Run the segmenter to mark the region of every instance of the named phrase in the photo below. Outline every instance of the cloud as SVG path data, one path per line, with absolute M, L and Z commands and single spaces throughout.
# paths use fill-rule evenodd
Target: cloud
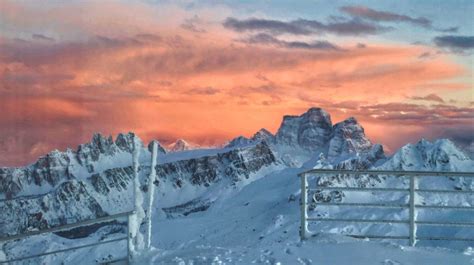
M 368 23 L 358 19 L 332 21 L 327 23 L 323 23 L 316 20 L 299 19 L 290 21 L 286 21 L 252 18 L 239 20 L 239 19 L 228 17 L 223 23 L 223 27 L 239 32 L 244 32 L 248 31 L 257 32 L 266 32 L 275 35 L 285 34 L 302 35 L 309 35 L 325 33 L 330 33 L 340 35 L 353 35 L 351 36 L 376 34 L 387 30 L 389 28 L 385 28 Z
M 448 35 L 444 36 L 439 36 L 434 38 L 433 40 L 436 46 L 443 48 L 447 48 L 448 49 L 455 52 L 462 52 L 466 50 L 470 50 L 474 48 L 474 36 L 461 36 L 451 35 Z
M 464 107 L 459 107 L 452 105 L 439 104 L 428 106 L 404 103 L 387 103 L 381 104 L 365 105 L 360 107 L 361 111 L 376 120 L 389 121 L 397 124 L 401 124 L 419 126 L 425 125 L 426 126 L 466 125 L 472 125 L 472 121 L 474 118 L 474 108 Z
M 351 35 L 355 36 L 360 35 L 367 35 L 380 33 L 390 29 L 386 27 L 383 27 L 368 23 L 361 20 L 356 19 L 348 20 L 340 20 L 331 22 L 324 24 L 314 20 L 308 20 L 300 19 L 294 22 L 297 24 L 311 28 L 316 31 L 326 32 L 341 35 Z
M 253 44 L 268 44 L 286 48 L 295 49 L 308 49 L 331 50 L 341 50 L 340 48 L 333 44 L 327 41 L 316 41 L 312 42 L 294 41 L 288 41 L 280 40 L 276 38 L 271 35 L 264 33 L 261 33 L 254 35 L 242 40 L 243 42 Z
M 344 6 L 339 9 L 344 12 L 353 16 L 367 19 L 375 21 L 385 21 L 406 22 L 410 22 L 410 23 L 425 27 L 431 27 L 432 23 L 429 19 L 422 17 L 415 18 L 405 15 L 390 12 L 380 11 L 375 10 L 364 6 Z
M 438 29 L 438 31 L 448 33 L 454 33 L 458 32 L 459 28 L 460 27 L 450 27 L 448 28 L 442 29 Z
M 221 90 L 211 87 L 203 87 L 201 88 L 196 88 L 189 90 L 186 92 L 187 94 L 196 95 L 214 95 L 221 92 L 219 91 Z
M 407 15 L 384 11 L 375 10 L 365 6 L 344 6 L 340 8 L 341 11 L 350 15 L 354 17 L 365 19 L 378 22 L 404 22 L 430 29 L 436 30 L 442 32 L 457 32 L 459 27 L 437 28 L 433 27 L 433 23 L 430 19 L 423 17 L 412 17 Z
M 32 37 L 33 39 L 47 41 L 55 41 L 55 39 L 50 37 L 44 36 L 46 35 L 38 34 L 33 34 Z
M 422 96 L 415 96 L 411 97 L 411 99 L 416 100 L 435 101 L 436 102 L 444 103 L 444 100 L 439 96 L 435 94 L 428 94 L 430 95 Z
M 418 127 L 434 128 L 435 124 L 445 128 L 473 121 L 468 109 L 457 109 L 451 106 L 385 105 L 391 102 L 402 102 L 413 96 L 454 91 L 457 96 L 470 95 L 469 71 L 443 53 L 426 60 L 419 60 L 418 56 L 424 52 L 435 54 L 435 50 L 425 45 L 415 46 L 398 44 L 376 43 L 369 39 L 357 48 L 357 42 L 335 43 L 311 40 L 316 34 L 327 33 L 342 35 L 379 33 L 385 29 L 361 19 L 336 18 L 323 23 L 315 20 L 271 21 L 247 30 L 248 24 L 232 30 L 245 32 L 247 43 L 235 40 L 235 35 L 220 24 L 229 14 L 199 14 L 199 22 L 187 13 L 160 11 L 141 4 L 130 8 L 122 2 L 89 2 L 51 10 L 51 6 L 35 10 L 29 2 L 7 2 L 27 6 L 26 10 L 13 9 L 0 15 L 4 28 L 17 35 L 3 35 L 0 40 L 0 165 L 21 165 L 34 160 L 43 152 L 56 148 L 64 149 L 88 141 L 94 132 L 109 134 L 134 131 L 147 142 L 152 138 L 172 140 L 181 137 L 200 144 L 220 144 L 238 135 L 251 135 L 263 126 L 275 132 L 284 114 L 299 114 L 315 105 L 323 106 L 338 120 L 357 114 L 371 137 L 395 149 L 397 144 L 427 133 Z M 55 41 L 47 41 L 39 36 L 28 38 L 33 32 L 44 33 L 47 38 L 54 35 Z M 198 29 L 206 29 L 198 34 L 185 26 L 187 18 Z M 170 12 L 164 17 L 159 16 L 164 12 Z
M 275 34 L 279 34 L 288 33 L 298 35 L 307 35 L 313 32 L 309 29 L 301 26 L 291 22 L 285 22 L 277 20 L 261 19 L 256 18 L 252 18 L 244 20 L 239 20 L 235 18 L 229 17 L 223 22 L 223 27 L 236 31 L 240 32 L 249 31 L 259 31 L 263 30 Z
M 188 30 L 195 33 L 203 33 L 207 31 L 197 25 L 202 23 L 202 21 L 199 17 L 199 16 L 196 15 L 191 18 L 189 18 L 185 19 L 183 23 L 181 24 L 181 28 Z

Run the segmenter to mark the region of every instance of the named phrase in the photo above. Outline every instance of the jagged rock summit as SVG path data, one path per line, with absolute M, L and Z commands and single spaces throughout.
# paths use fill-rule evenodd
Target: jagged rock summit
M 366 136 L 363 128 L 353 116 L 332 126 L 330 114 L 320 108 L 312 108 L 300 115 L 287 115 L 283 117 L 283 120 L 275 136 L 266 129 L 261 129 L 250 138 L 240 136 L 230 141 L 226 147 L 234 147 L 243 146 L 256 143 L 264 140 L 272 145 L 280 145 L 306 150 L 310 152 L 321 152 L 327 155 L 328 158 L 336 158 L 342 155 L 365 152 L 369 152 L 374 146 Z
M 327 112 L 320 108 L 310 108 L 308 111 L 299 116 L 291 116 L 287 115 L 283 117 L 283 120 L 275 136 L 275 139 L 277 143 L 295 146 L 299 146 L 305 149 L 316 150 L 323 147 L 329 140 L 332 133 L 332 124 L 330 115 Z

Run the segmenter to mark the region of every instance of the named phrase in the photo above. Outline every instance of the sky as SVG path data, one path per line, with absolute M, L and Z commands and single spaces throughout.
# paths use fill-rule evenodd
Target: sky
M 474 152 L 474 46 L 474 1 L 185 1 L 132 0 L 128 1 L 19 1 L 1 0 L 0 5 L 0 166 L 22 166 L 33 162 L 39 157 L 54 149 L 64 150 L 89 141 L 95 131 L 109 136 L 132 131 L 145 141 L 156 139 L 166 145 L 180 138 L 205 146 L 219 146 L 239 135 L 250 136 L 261 128 L 276 132 L 284 115 L 298 115 L 313 107 L 321 107 L 330 113 L 334 124 L 352 116 L 361 123 L 372 142 L 382 144 L 389 154 L 404 144 L 422 139 L 449 138 L 469 152 Z

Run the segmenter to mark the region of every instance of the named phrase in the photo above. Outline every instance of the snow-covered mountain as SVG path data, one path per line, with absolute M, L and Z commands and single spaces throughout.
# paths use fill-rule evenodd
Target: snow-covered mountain
M 133 172 L 131 159 L 133 148 L 129 144 L 136 135 L 118 135 L 115 142 L 100 135 L 95 135 L 90 143 L 81 146 L 75 151 L 69 150 L 63 153 L 54 151 L 42 158 L 36 163 L 26 168 L 3 169 L 1 172 L 2 194 L 7 199 L 14 197 L 19 199 L 5 201 L 0 206 L 0 211 L 5 219 L 0 224 L 1 235 L 13 234 L 37 228 L 44 228 L 112 214 L 118 209 L 131 209 L 132 183 Z M 227 150 L 216 150 L 187 159 L 173 158 L 170 154 L 157 165 L 157 177 L 155 184 L 159 187 L 168 186 L 177 192 L 187 189 L 191 186 L 201 191 L 214 184 L 223 181 L 231 184 L 247 178 L 262 168 L 275 163 L 275 156 L 264 142 L 246 148 Z M 142 146 L 140 161 L 142 161 L 141 174 L 143 181 L 149 173 L 150 151 Z M 167 156 L 161 147 L 159 157 Z M 199 194 L 197 190 L 193 195 Z
M 156 167 L 155 190 L 154 231 L 158 235 L 153 245 L 165 251 L 155 261 L 167 264 L 180 264 L 173 257 L 181 256 L 200 264 L 199 253 L 229 258 L 228 264 L 247 264 L 253 262 L 276 262 L 276 256 L 290 264 L 309 264 L 302 258 L 305 254 L 292 255 L 285 252 L 311 252 L 311 245 L 304 246 L 298 243 L 299 215 L 298 211 L 299 181 L 295 174 L 310 168 L 369 169 L 474 171 L 474 162 L 449 140 L 442 139 L 431 142 L 423 140 L 415 144 L 408 144 L 387 158 L 380 144 L 372 144 L 355 118 L 349 118 L 333 125 L 329 114 L 320 108 L 312 108 L 298 116 L 285 116 L 275 136 L 263 128 L 250 138 L 237 137 L 222 148 L 189 150 L 189 145 L 179 140 L 169 153 L 158 143 L 158 163 Z M 118 135 L 116 139 L 95 134 L 90 142 L 79 146 L 77 150 L 53 151 L 29 166 L 17 168 L 0 168 L 0 199 L 6 200 L 0 203 L 0 236 L 50 227 L 125 211 L 133 208 L 133 181 L 132 156 L 135 140 L 140 143 L 139 169 L 140 187 L 143 193 L 147 193 L 147 177 L 150 173 L 151 143 L 147 147 L 132 133 Z M 106 227 L 91 229 L 78 235 L 74 232 L 40 237 L 41 241 L 48 240 L 68 245 L 75 241 L 86 241 L 98 237 L 105 238 L 126 231 L 122 228 L 113 230 L 108 223 Z M 354 182 L 342 176 L 330 176 L 314 180 L 318 185 L 335 186 L 347 183 L 360 186 L 385 186 L 398 185 L 396 180 L 363 175 Z M 317 231 L 343 233 L 373 230 L 385 234 L 401 232 L 397 227 L 364 227 L 326 223 L 318 226 Z M 5 256 L 12 258 L 21 253 L 30 253 L 35 240 L 5 243 L 2 247 Z M 316 209 L 312 206 L 312 213 L 321 216 L 338 213 L 347 216 L 361 215 L 370 217 L 376 214 L 371 210 L 365 211 L 346 209 Z M 473 190 L 473 181 L 466 179 L 457 180 L 445 178 L 441 181 L 426 184 L 446 188 Z M 316 199 L 325 201 L 336 200 L 340 201 L 361 199 L 350 194 L 334 191 L 317 194 Z M 64 258 L 68 263 L 88 262 L 80 259 L 82 251 Z M 449 202 L 474 206 L 472 199 L 457 198 Z M 57 249 L 57 244 L 36 246 L 43 251 Z M 420 199 L 441 204 L 442 198 L 425 197 Z M 390 218 L 403 218 L 401 213 L 386 213 Z M 467 233 L 474 236 L 474 232 L 460 230 L 455 233 Z M 250 258 L 235 258 L 246 252 Z M 54 258 L 48 257 L 45 262 L 54 264 Z M 120 255 L 120 251 L 108 249 L 114 255 Z M 376 196 L 363 198 L 373 200 L 382 198 Z M 101 256 L 97 251 L 91 258 Z M 220 253 L 220 248 L 230 252 Z M 272 249 L 265 253 L 260 252 L 266 249 Z
M 188 150 L 197 149 L 200 147 L 194 144 L 191 144 L 186 141 L 182 139 L 178 139 L 167 147 L 170 152 L 179 152 Z
M 369 139 L 365 136 L 364 130 L 355 118 L 351 117 L 343 121 L 333 125 L 329 114 L 321 108 L 311 108 L 300 116 L 285 116 L 275 136 L 265 129 L 261 129 L 250 138 L 240 136 L 230 141 L 226 147 L 232 147 L 249 145 L 263 140 L 275 146 L 284 146 L 290 149 L 300 149 L 308 151 L 312 153 L 323 153 L 330 158 L 336 158 L 346 154 L 362 153 L 370 150 L 373 146 Z

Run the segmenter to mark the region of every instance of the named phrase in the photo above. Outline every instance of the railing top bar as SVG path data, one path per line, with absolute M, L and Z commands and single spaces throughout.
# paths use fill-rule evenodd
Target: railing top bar
M 359 192 L 407 192 L 411 191 L 409 189 L 397 188 L 383 188 L 371 187 L 367 188 L 355 187 L 335 187 L 329 186 L 331 187 L 323 186 L 317 186 L 317 188 L 308 188 L 307 191 L 311 191 L 334 190 L 340 191 Z M 474 194 L 474 190 L 449 190 L 427 189 L 414 189 L 415 192 L 430 193 L 461 193 Z
M 316 206 L 346 206 L 363 207 L 367 207 L 396 208 L 405 208 L 409 207 L 409 204 L 405 204 L 381 203 L 354 203 L 336 202 L 320 202 L 316 203 Z
M 0 242 L 8 241 L 12 240 L 25 238 L 31 236 L 47 233 L 57 232 L 71 229 L 88 225 L 93 224 L 101 223 L 113 220 L 117 218 L 124 217 L 135 213 L 135 211 L 129 211 L 125 212 L 92 219 L 81 221 L 76 223 L 63 225 L 41 230 L 33 231 L 28 232 L 24 233 L 0 238 Z
M 388 236 L 378 235 L 359 235 L 349 234 L 345 234 L 345 236 L 347 236 L 360 239 L 370 238 L 377 239 L 391 239 L 408 240 L 409 238 L 409 236 L 394 236 L 386 235 Z
M 410 220 L 390 220 L 372 219 L 368 220 L 364 219 L 360 219 L 332 218 L 323 218 L 309 217 L 305 219 L 308 221 L 318 221 L 337 222 L 344 222 L 369 223 L 385 223 L 404 224 L 408 224 Z
M 446 176 L 469 177 L 474 177 L 474 172 L 454 172 L 432 171 L 406 171 L 384 170 L 349 170 L 327 169 L 311 169 L 298 174 L 299 177 L 303 176 L 307 174 L 317 173 L 324 174 L 357 174 L 355 175 L 364 174 L 390 175 L 413 176 Z
M 91 247 L 101 245 L 118 241 L 126 240 L 128 237 L 119 237 L 121 238 L 109 239 L 111 240 L 102 241 L 84 245 L 62 249 L 57 250 L 38 254 L 29 256 L 21 257 L 3 261 L 0 261 L 0 264 L 6 264 L 14 262 L 16 262 L 24 260 L 37 258 L 48 255 L 71 251 L 79 249 Z M 121 258 L 123 259 L 117 259 L 117 261 L 120 260 L 126 260 L 126 258 Z
M 370 192 L 374 191 L 387 192 L 409 192 L 409 189 L 395 188 L 379 188 L 375 187 L 375 188 L 370 187 L 370 188 L 350 187 L 331 187 L 321 186 L 317 186 L 317 188 L 309 188 L 306 190 L 311 191 L 330 190 L 335 190 L 348 191 L 357 192 L 366 191 Z

